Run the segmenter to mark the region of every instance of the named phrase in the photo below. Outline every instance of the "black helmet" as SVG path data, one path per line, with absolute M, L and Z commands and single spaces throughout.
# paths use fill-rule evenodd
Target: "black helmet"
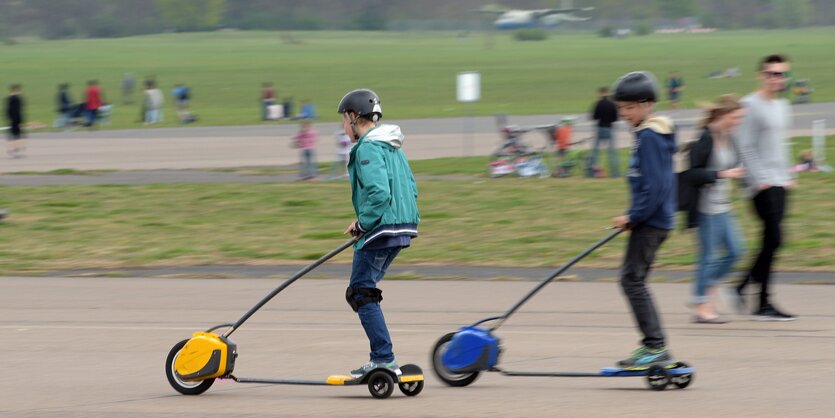
M 340 101 L 338 108 L 338 113 L 343 114 L 350 112 L 356 113 L 360 117 L 366 118 L 375 122 L 382 117 L 382 111 L 379 98 L 376 93 L 368 89 L 357 89 L 346 94 Z
M 642 71 L 628 73 L 618 79 L 615 83 L 612 89 L 612 99 L 615 101 L 640 102 L 657 101 L 658 95 L 657 84 L 654 77 L 651 73 Z

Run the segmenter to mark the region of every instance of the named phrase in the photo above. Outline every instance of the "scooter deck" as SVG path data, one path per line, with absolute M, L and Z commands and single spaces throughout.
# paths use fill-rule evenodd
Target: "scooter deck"
M 515 371 L 501 371 L 501 374 L 508 376 L 539 377 L 623 377 L 646 376 L 648 375 L 649 368 L 636 370 L 613 367 L 606 367 L 597 372 L 537 372 Z M 679 363 L 673 363 L 665 367 L 665 371 L 671 376 L 677 376 L 691 374 L 695 373 L 695 368 L 691 367 L 684 367 Z
M 230 375 L 230 378 L 239 383 L 281 384 L 288 385 L 303 385 L 326 386 L 343 386 L 360 385 L 366 383 L 366 379 L 356 379 L 348 375 L 332 375 L 324 380 L 282 379 L 258 378 L 241 378 Z M 402 374 L 396 383 L 408 383 L 422 381 L 424 380 L 422 370 L 419 366 L 412 364 L 408 364 L 400 367 Z

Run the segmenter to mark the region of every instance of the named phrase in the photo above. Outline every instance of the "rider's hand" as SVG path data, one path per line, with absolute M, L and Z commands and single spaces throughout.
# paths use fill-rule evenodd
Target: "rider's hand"
M 344 234 L 349 234 L 358 238 L 362 236 L 365 233 L 360 230 L 360 229 L 358 225 L 358 221 L 353 221 L 344 232 Z
M 613 226 L 616 228 L 624 230 L 628 230 L 630 229 L 629 220 L 629 216 L 627 215 L 624 215 L 613 218 Z

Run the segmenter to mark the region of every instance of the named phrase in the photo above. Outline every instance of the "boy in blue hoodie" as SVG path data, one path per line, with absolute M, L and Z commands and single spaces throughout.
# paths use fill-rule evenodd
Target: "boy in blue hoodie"
M 630 369 L 643 369 L 655 365 L 668 365 L 673 359 L 667 349 L 659 316 L 645 282 L 658 249 L 674 226 L 676 183 L 673 167 L 673 155 L 676 150 L 674 126 L 669 118 L 654 115 L 654 106 L 658 97 L 657 83 L 652 75 L 646 72 L 632 72 L 620 77 L 613 89 L 613 98 L 617 105 L 620 116 L 634 128 L 635 138 L 630 157 L 627 177 L 630 189 L 631 205 L 625 215 L 614 218 L 614 227 L 631 231 L 621 273 L 621 285 L 630 305 L 638 326 L 644 337 L 641 345 L 626 359 L 617 362 L 617 366 Z
M 393 352 L 393 346 L 380 305 L 382 291 L 376 287 L 399 252 L 410 245 L 411 239 L 417 237 L 417 226 L 420 220 L 417 205 L 417 186 L 407 160 L 401 148 L 404 138 L 398 126 L 380 124 L 382 113 L 379 97 L 372 90 L 360 89 L 348 92 L 339 103 L 338 112 L 342 115 L 344 130 L 354 144 L 349 155 L 348 169 L 352 193 L 352 201 L 357 219 L 351 223 L 345 232 L 357 236 L 350 280 L 346 295 L 347 302 L 357 314 L 369 340 L 371 350 L 369 361 L 359 368 L 351 371 L 351 376 L 358 379 L 377 368 L 391 369 L 399 377 L 401 373 Z

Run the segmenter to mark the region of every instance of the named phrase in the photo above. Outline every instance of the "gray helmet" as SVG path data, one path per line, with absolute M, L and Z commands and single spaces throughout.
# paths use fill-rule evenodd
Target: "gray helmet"
M 356 113 L 360 117 L 366 118 L 375 122 L 382 117 L 382 111 L 379 98 L 376 93 L 368 89 L 357 89 L 346 94 L 340 101 L 338 108 L 338 113 L 343 114 L 350 112 Z
M 612 99 L 616 101 L 637 102 L 641 103 L 651 101 L 656 102 L 659 95 L 655 77 L 650 72 L 638 71 L 628 73 L 619 78 L 615 83 L 612 89 Z

